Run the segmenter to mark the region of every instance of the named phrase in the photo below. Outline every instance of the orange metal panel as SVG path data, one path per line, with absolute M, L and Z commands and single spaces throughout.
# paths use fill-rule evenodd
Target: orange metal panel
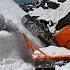
M 59 46 L 64 47 L 70 49 L 70 25 L 65 26 L 55 37 L 55 40 Z

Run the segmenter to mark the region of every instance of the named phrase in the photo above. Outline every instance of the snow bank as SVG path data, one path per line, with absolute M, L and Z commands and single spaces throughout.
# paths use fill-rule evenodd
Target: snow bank
M 51 46 L 49 46 L 45 48 L 40 48 L 40 50 L 41 50 L 45 53 L 49 55 L 58 55 L 56 56 L 63 55 L 70 55 L 70 50 L 67 49 L 63 47 Z M 34 53 L 35 54 L 40 54 L 40 52 L 36 50 Z
M 55 66 L 55 70 L 70 70 L 70 62 L 66 64 L 65 65 L 60 67 L 61 66 Z

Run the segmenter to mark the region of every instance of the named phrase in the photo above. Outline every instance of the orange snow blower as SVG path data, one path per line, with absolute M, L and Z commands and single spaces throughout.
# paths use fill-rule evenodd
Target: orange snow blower
M 46 53 L 45 53 L 39 49 L 38 45 L 33 42 L 24 34 L 24 38 L 23 38 L 25 43 L 28 48 L 30 55 L 31 55 L 34 62 L 47 61 L 65 61 L 70 60 L 70 55 L 62 55 L 64 56 L 60 55 L 59 56 L 57 55 L 51 55 L 51 56 Z M 40 52 L 40 54 L 35 56 L 34 53 L 35 49 L 36 50 Z
M 65 26 L 64 28 L 60 30 L 60 32 L 56 34 L 55 39 L 57 45 L 61 47 L 66 47 L 64 48 L 70 49 L 70 25 Z

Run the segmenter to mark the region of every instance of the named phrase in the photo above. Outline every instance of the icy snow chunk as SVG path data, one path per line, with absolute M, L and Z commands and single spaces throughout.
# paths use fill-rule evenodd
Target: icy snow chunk
M 45 7 L 47 7 L 47 3 L 45 3 Z
M 61 4 L 63 3 L 61 2 L 59 2 L 59 0 L 48 0 L 54 2 Z M 63 0 L 60 0 L 61 1 Z
M 34 55 L 39 55 L 41 52 L 37 50 L 35 50 Z
M 70 50 L 66 49 L 66 48 L 54 46 L 49 46 L 45 48 L 40 48 L 40 50 L 49 55 L 59 55 L 57 56 L 62 55 L 70 55 Z M 37 51 L 35 51 L 33 52 L 37 54 Z M 39 50 L 38 53 L 39 54 L 40 54 Z
M 70 54 L 70 50 L 65 49 L 67 48 L 53 46 L 51 46 L 47 47 L 45 50 L 45 48 L 40 50 L 42 50 L 42 51 L 49 54 L 50 55 L 55 55 L 53 54 L 57 55 L 65 55 Z M 61 53 L 62 54 L 60 54 L 60 53 Z
M 58 0 L 48 0 L 50 1 L 58 3 Z
M 7 32 L 9 31 L 2 30 L 4 31 L 0 31 L 0 38 L 4 37 L 8 37 L 12 35 L 12 33 Z
M 14 37 L 13 33 L 8 32 L 8 31 L 3 30 L 1 31 L 0 32 L 0 48 L 2 45 L 2 42 L 8 45 L 8 43 L 9 43 L 13 41 L 14 41 Z M 3 44 L 5 47 L 6 45 Z
M 48 23 L 47 26 L 49 30 L 51 33 L 55 33 L 56 29 L 56 24 L 55 24 L 52 26 L 51 27 Z M 49 23 L 50 23 L 50 22 L 49 21 Z

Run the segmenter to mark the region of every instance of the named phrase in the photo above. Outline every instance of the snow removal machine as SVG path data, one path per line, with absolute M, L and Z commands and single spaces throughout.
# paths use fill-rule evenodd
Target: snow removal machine
M 60 30 L 60 31 L 55 34 L 52 34 L 49 30 L 46 24 L 45 23 L 49 24 L 48 23 L 48 22 L 44 20 L 39 20 L 41 21 L 36 20 L 35 17 L 31 17 L 27 15 L 26 18 L 28 19 L 26 23 L 23 24 L 28 30 L 38 38 L 39 38 L 44 45 L 45 47 L 42 48 L 50 47 L 48 46 L 52 45 L 60 47 L 59 48 L 63 47 L 67 49 L 68 51 L 70 48 L 70 25 L 67 25 Z M 24 38 L 23 39 L 27 48 L 28 48 L 29 54 L 31 57 L 33 62 L 36 67 L 36 70 L 55 70 L 55 65 L 57 65 L 61 66 L 65 64 L 70 61 L 70 54 L 61 55 L 61 52 L 60 55 L 58 55 L 54 53 L 51 55 L 49 55 L 47 51 L 45 54 L 44 50 L 42 51 L 38 45 L 30 40 L 27 35 L 23 34 Z M 48 50 L 47 48 L 46 51 Z

